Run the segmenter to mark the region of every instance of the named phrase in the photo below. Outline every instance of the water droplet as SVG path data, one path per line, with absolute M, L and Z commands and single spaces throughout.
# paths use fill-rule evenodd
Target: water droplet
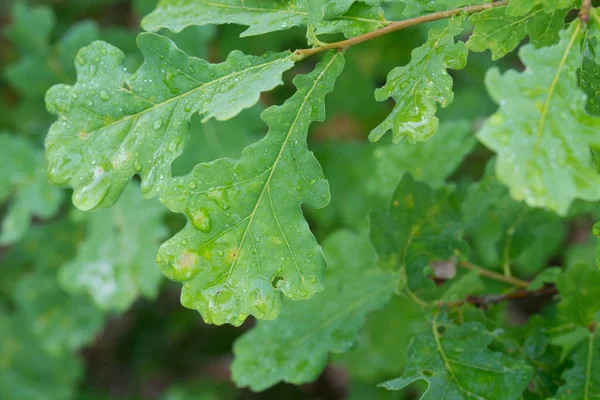
M 142 167 L 141 162 L 139 158 L 136 158 L 134 161 L 134 168 L 137 172 L 141 171 Z
M 210 231 L 211 227 L 211 222 L 210 217 L 206 209 L 201 208 L 196 211 L 190 214 L 190 219 L 192 224 L 196 229 L 206 233 Z
M 218 251 L 217 249 L 217 253 L 219 256 L 223 256 L 224 252 L 223 251 L 219 249 Z
M 153 126 L 154 130 L 157 130 L 161 128 L 163 123 L 162 120 L 163 119 L 158 119 L 154 121 Z
M 110 99 L 110 97 L 107 91 L 103 90 L 102 89 L 99 96 L 101 100 L 106 101 Z
M 229 208 L 229 201 L 227 196 L 227 192 L 223 189 L 213 189 L 209 191 L 207 196 L 209 200 L 210 200 L 216 203 L 220 208 L 225 210 Z
M 188 183 L 188 187 L 191 189 L 195 189 L 197 186 L 197 184 L 193 181 L 192 181 Z

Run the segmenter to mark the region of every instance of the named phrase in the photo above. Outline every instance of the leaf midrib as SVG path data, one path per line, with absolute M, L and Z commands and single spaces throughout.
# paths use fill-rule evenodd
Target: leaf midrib
M 335 54 L 319 75 L 314 81 L 312 86 L 304 98 L 302 103 L 299 108 L 295 118 L 290 127 L 279 152 L 271 168 L 271 171 L 264 185 L 254 208 L 250 215 L 249 220 L 238 247 L 241 250 L 243 247 L 246 237 L 250 230 L 254 218 L 265 194 L 268 190 L 270 183 L 277 168 L 277 166 L 290 139 L 293 133 L 294 129 L 307 102 L 317 85 L 333 63 L 337 58 L 339 54 Z M 231 276 L 241 252 L 239 250 L 234 259 L 228 272 L 226 281 L 229 282 Z M 284 236 L 287 245 L 296 267 L 300 275 L 303 276 L 302 272 L 299 267 L 289 244 Z M 274 208 L 273 213 L 275 214 Z M 220 277 L 217 281 L 221 279 Z

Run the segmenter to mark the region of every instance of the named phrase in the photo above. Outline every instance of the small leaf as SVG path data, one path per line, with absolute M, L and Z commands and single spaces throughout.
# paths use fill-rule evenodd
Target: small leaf
M 474 32 L 466 43 L 470 51 L 481 52 L 490 48 L 493 60 L 499 59 L 516 48 L 525 37 L 529 35 L 531 43 L 539 47 L 546 46 L 553 44 L 558 40 L 558 33 L 564 26 L 564 20 L 568 10 L 555 10 L 548 13 L 539 5 L 524 15 L 513 15 L 509 14 L 506 7 L 498 7 L 486 10 L 472 15 L 470 19 L 474 26 Z M 530 4 L 528 0 L 525 1 Z
M 79 209 L 86 210 L 113 205 L 132 176 L 138 173 L 142 179 L 141 187 L 145 197 L 152 197 L 160 191 L 170 174 L 170 164 L 180 154 L 189 134 L 189 118 L 197 112 L 207 120 L 213 117 L 219 120 L 229 119 L 256 103 L 261 92 L 281 84 L 281 74 L 293 66 L 292 55 L 288 52 L 267 54 L 262 57 L 247 56 L 234 50 L 223 64 L 210 64 L 203 60 L 189 57 L 178 49 L 170 39 L 154 34 L 140 34 L 138 44 L 145 57 L 145 64 L 134 74 L 128 73 L 122 65 L 124 56 L 120 50 L 103 42 L 96 42 L 80 51 L 77 56 L 78 81 L 74 86 L 58 85 L 49 90 L 46 97 L 48 109 L 60 118 L 52 126 L 46 140 L 50 179 L 57 184 L 68 185 L 74 189 L 73 202 Z
M 431 28 L 426 43 L 412 51 L 412 59 L 408 65 L 395 68 L 389 73 L 386 85 L 376 90 L 375 96 L 378 101 L 385 101 L 391 96 L 396 103 L 390 115 L 369 134 L 370 141 L 378 141 L 387 131 L 392 130 L 394 144 L 406 137 L 412 143 L 429 139 L 437 131 L 439 122 L 435 115 L 438 102 L 442 108 L 447 106 L 453 101 L 452 80 L 446 69 L 461 69 L 465 66 L 468 52 L 463 42 L 454 42 L 454 37 L 462 31 L 463 17 L 453 17 L 444 28 Z
M 186 227 L 161 247 L 158 260 L 167 278 L 183 282 L 182 305 L 198 310 L 206 322 L 218 324 L 229 323 L 239 326 L 250 313 L 259 319 L 274 319 L 279 313 L 281 306 L 281 293 L 294 300 L 306 299 L 322 289 L 322 280 L 325 264 L 321 250 L 310 231 L 299 206 L 304 203 L 318 208 L 326 206 L 330 199 L 328 184 L 317 161 L 305 145 L 309 125 L 314 121 L 323 121 L 325 114 L 323 101 L 326 94 L 331 91 L 344 63 L 342 53 L 329 53 L 311 74 L 295 77 L 297 92 L 281 106 L 272 107 L 263 112 L 262 117 L 270 128 L 266 138 L 244 149 L 240 160 L 224 159 L 197 165 L 189 175 L 171 180 L 161 195 L 161 200 L 171 211 L 184 213 L 188 219 Z
M 0 245 L 5 245 L 13 243 L 21 239 L 29 227 L 33 217 L 48 219 L 54 215 L 62 202 L 63 192 L 50 184 L 45 173 L 46 164 L 41 153 L 37 151 L 27 139 L 19 136 L 0 133 L 0 192 L 0 202 L 12 199 L 2 222 L 2 230 L 0 236 Z
M 161 0 L 156 9 L 142 20 L 142 27 L 148 31 L 157 31 L 164 28 L 177 32 L 190 25 L 227 24 L 233 23 L 249 27 L 240 36 L 244 37 L 289 29 L 293 27 L 303 27 L 308 25 L 310 17 L 315 25 L 317 33 L 344 33 L 347 37 L 355 35 L 359 32 L 364 33 L 374 30 L 387 24 L 383 16 L 381 9 L 363 4 L 355 4 L 346 15 L 342 13 L 350 7 L 352 1 L 346 0 L 331 2 L 325 2 L 323 11 L 318 7 L 320 3 L 316 4 L 317 10 L 310 11 L 309 0 L 276 1 L 262 0 L 214 0 L 210 1 L 200 0 L 193 1 L 183 0 Z
M 409 293 L 417 291 L 424 292 L 434 289 L 434 282 L 425 274 L 425 268 L 434 260 L 450 260 L 457 250 L 466 255 L 468 251 L 466 243 L 458 239 L 463 226 L 459 213 L 448 205 L 448 193 L 445 189 L 434 190 L 424 183 L 415 181 L 410 174 L 406 174 L 395 191 L 388 209 L 373 211 L 370 215 L 371 226 L 370 237 L 379 255 L 379 264 L 383 269 L 401 270 L 401 289 L 407 289 Z
M 232 366 L 233 380 L 240 386 L 248 386 L 255 391 L 262 390 L 280 381 L 298 384 L 309 382 L 317 378 L 326 365 L 329 352 L 341 353 L 348 350 L 353 344 L 368 312 L 380 308 L 388 302 L 397 284 L 398 275 L 377 268 L 374 250 L 366 237 L 361 237 L 348 231 L 339 231 L 328 238 L 323 246 L 328 260 L 328 269 L 325 277 L 327 289 L 307 302 L 286 302 L 283 312 L 276 321 L 262 321 L 253 329 L 238 339 L 234 345 L 235 357 Z
M 161 275 L 155 261 L 155 252 L 160 240 L 167 234 L 161 223 L 163 208 L 155 201 L 144 201 L 137 191 L 136 185 L 130 185 L 116 205 L 110 209 L 97 212 L 91 215 L 88 222 L 88 234 L 85 240 L 80 246 L 76 257 L 61 267 L 60 280 L 64 288 L 73 293 L 87 293 L 101 309 L 120 312 L 126 310 L 139 295 L 151 298 L 156 296 L 161 279 Z
M 429 385 L 421 400 L 460 399 L 518 400 L 522 398 L 522 393 L 526 388 L 532 376 L 532 370 L 524 361 L 512 359 L 501 353 L 491 351 L 488 347 L 493 342 L 493 336 L 479 323 L 467 323 L 460 325 L 453 325 L 435 317 L 432 321 L 430 333 L 415 336 L 408 349 L 409 364 L 402 377 L 380 384 L 389 390 L 399 390 L 418 380 L 425 380 Z
M 568 30 L 562 31 L 560 44 L 546 48 L 536 49 L 531 45 L 524 46 L 520 52 L 520 57 L 527 68 L 521 73 L 510 71 L 501 76 L 496 68 L 487 73 L 486 82 L 489 92 L 496 102 L 500 104 L 500 109 L 488 119 L 478 134 L 478 138 L 488 147 L 499 154 L 495 171 L 499 179 L 508 186 L 512 197 L 518 201 L 523 200 L 531 207 L 543 207 L 564 215 L 575 198 L 594 200 L 600 198 L 600 176 L 592 167 L 589 146 L 600 146 L 600 118 L 593 117 L 584 112 L 586 100 L 585 94 L 577 87 L 577 69 L 581 64 L 580 44 L 582 39 L 580 22 L 576 19 Z

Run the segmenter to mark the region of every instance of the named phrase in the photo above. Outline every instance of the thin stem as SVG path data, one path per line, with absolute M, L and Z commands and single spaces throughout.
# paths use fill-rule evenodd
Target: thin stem
M 502 7 L 508 5 L 508 1 L 504 0 L 491 3 L 476 5 L 434 13 L 406 20 L 393 22 L 386 26 L 377 30 L 342 41 L 326 44 L 320 47 L 296 50 L 296 54 L 300 60 L 321 52 L 333 49 L 343 50 L 360 43 L 400 30 L 425 23 L 449 18 L 453 16 L 458 15 L 464 12 L 470 14 L 484 11 L 496 7 Z
M 503 271 L 505 276 L 512 277 L 510 254 L 513 236 L 517 228 L 527 211 L 527 209 L 524 205 L 519 212 L 515 220 L 511 226 L 507 229 L 506 233 L 507 237 L 503 253 Z
M 470 270 L 475 270 L 479 275 L 505 283 L 521 288 L 526 288 L 529 286 L 529 282 L 513 277 L 500 274 L 486 269 L 471 263 L 467 261 L 463 261 L 457 265 L 461 267 Z
M 435 306 L 439 307 L 450 306 L 450 307 L 459 306 L 465 304 L 471 304 L 477 307 L 485 309 L 490 305 L 502 302 L 541 296 L 548 296 L 558 294 L 557 289 L 553 286 L 548 286 L 535 291 L 520 290 L 506 294 L 501 294 L 482 296 L 469 296 L 465 299 L 461 300 L 446 302 L 437 302 Z

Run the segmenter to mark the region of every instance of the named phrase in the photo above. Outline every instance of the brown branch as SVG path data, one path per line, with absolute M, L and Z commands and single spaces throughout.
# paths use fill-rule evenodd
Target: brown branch
M 579 17 L 582 22 L 586 23 L 589 21 L 590 15 L 590 11 L 592 7 L 592 0 L 582 0 L 581 8 L 580 9 L 579 13 Z
M 558 294 L 557 289 L 553 286 L 547 286 L 537 290 L 532 291 L 524 290 L 520 290 L 506 294 L 502 294 L 482 296 L 473 296 L 469 295 L 466 299 L 446 302 L 441 301 L 435 303 L 436 307 L 454 307 L 466 304 L 471 304 L 478 308 L 487 309 L 490 305 L 499 303 L 505 301 L 510 301 L 542 296 L 552 296 Z
M 502 282 L 521 288 L 525 289 L 529 286 L 529 282 L 510 276 L 503 275 L 486 269 L 478 266 L 467 261 L 463 261 L 457 265 L 463 268 L 470 270 L 475 270 L 479 275 Z
M 448 18 L 463 13 L 471 14 L 487 10 L 496 7 L 502 7 L 508 5 L 508 1 L 504 0 L 490 3 L 459 8 L 430 14 L 406 20 L 393 22 L 386 26 L 377 30 L 342 41 L 326 44 L 319 47 L 304 49 L 300 49 L 295 52 L 300 60 L 318 53 L 332 49 L 343 50 L 355 45 L 387 34 L 396 31 L 421 24 Z

